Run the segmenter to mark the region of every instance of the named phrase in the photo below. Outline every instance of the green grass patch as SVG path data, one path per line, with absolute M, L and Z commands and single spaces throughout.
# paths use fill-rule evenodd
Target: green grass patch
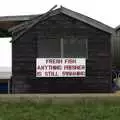
M 70 104 L 65 103 L 61 103 L 53 104 L 51 99 L 50 101 L 50 99 L 45 102 L 33 102 L 28 100 L 24 101 L 16 102 L 0 102 L 0 120 L 119 120 L 120 118 L 120 101 L 116 100 L 116 99 L 107 101 L 109 100 L 88 99 L 84 99 L 74 102 Z

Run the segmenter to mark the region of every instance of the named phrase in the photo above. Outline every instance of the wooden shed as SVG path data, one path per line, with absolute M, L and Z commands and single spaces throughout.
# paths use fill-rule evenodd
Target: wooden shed
M 110 27 L 104 24 L 86 16 L 68 9 L 61 6 L 60 8 L 56 9 L 52 9 L 48 12 L 44 14 L 35 16 L 29 20 L 10 29 L 9 31 L 12 32 L 12 42 L 11 40 L 12 48 L 12 92 L 15 93 L 70 93 L 103 92 L 112 92 L 112 71 L 111 73 L 112 67 L 111 41 L 111 37 L 114 30 Z M 50 77 L 36 77 L 36 58 L 52 59 L 61 58 L 76 58 L 74 59 L 80 58 L 85 60 L 85 72 L 83 76 L 76 77 L 72 76 Z

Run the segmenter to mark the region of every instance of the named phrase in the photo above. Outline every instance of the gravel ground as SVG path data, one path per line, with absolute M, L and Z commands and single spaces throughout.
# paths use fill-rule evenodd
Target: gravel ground
M 101 100 L 108 99 L 106 100 L 111 100 L 118 99 L 120 102 L 120 92 L 115 92 L 117 93 L 106 94 L 100 93 L 102 94 L 98 93 L 100 94 L 0 94 L 0 101 L 9 102 L 15 101 L 17 102 L 24 101 L 28 100 L 26 101 L 34 101 L 39 102 L 39 101 L 43 102 L 48 101 L 53 102 L 53 103 L 66 101 L 66 103 L 78 101 L 85 99 L 83 100 L 94 100 L 96 99 Z

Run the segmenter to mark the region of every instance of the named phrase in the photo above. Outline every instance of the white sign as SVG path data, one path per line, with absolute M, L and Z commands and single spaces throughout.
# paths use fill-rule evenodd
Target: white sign
M 86 59 L 84 58 L 37 58 L 36 61 L 36 77 L 85 77 L 86 75 Z

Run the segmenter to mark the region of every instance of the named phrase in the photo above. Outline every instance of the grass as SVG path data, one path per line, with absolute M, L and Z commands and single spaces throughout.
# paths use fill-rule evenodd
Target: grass
M 8 102 L 1 101 L 0 104 L 0 120 L 119 120 L 120 118 L 120 101 L 116 99 L 108 100 L 90 99 L 92 100 L 86 99 L 82 99 L 78 101 L 74 102 L 70 104 L 61 103 L 53 104 L 51 100 L 50 99 L 43 103 L 39 102 L 33 102 L 29 100 L 17 102 Z

